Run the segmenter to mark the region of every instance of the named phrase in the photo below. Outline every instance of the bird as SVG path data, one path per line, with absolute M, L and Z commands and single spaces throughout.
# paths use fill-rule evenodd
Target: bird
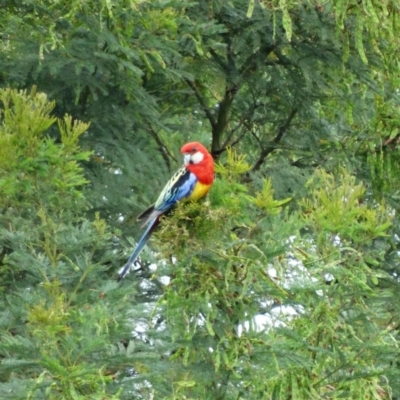
M 118 281 L 122 280 L 128 273 L 159 223 L 160 217 L 176 205 L 180 201 L 196 201 L 207 195 L 214 181 L 214 161 L 212 156 L 202 144 L 198 142 L 188 142 L 180 149 L 183 156 L 183 165 L 171 178 L 165 186 L 155 203 L 142 212 L 137 218 L 138 221 L 144 221 L 142 227 L 146 227 L 135 249 L 122 269 L 118 276 Z

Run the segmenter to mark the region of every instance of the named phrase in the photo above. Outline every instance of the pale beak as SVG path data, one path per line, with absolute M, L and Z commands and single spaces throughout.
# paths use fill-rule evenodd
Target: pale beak
M 184 153 L 184 165 L 189 165 L 191 161 L 191 154 L 187 153 Z

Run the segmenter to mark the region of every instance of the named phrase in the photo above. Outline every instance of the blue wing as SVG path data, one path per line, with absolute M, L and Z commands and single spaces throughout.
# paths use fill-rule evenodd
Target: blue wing
M 123 279 L 134 263 L 149 239 L 153 231 L 158 224 L 160 215 L 167 211 L 179 201 L 190 196 L 196 186 L 197 180 L 194 174 L 193 174 L 184 167 L 181 167 L 172 177 L 166 185 L 154 205 L 140 215 L 138 219 L 147 219 L 143 225 L 149 224 L 146 229 L 129 259 L 119 274 L 118 280 Z
M 181 167 L 172 177 L 163 189 L 154 205 L 151 206 L 138 216 L 138 220 L 145 220 L 142 226 L 145 226 L 158 216 L 164 213 L 174 206 L 179 201 L 190 196 L 196 186 L 197 180 L 196 176 L 189 171 L 185 167 Z
M 158 198 L 153 208 L 158 211 L 165 212 L 182 199 L 190 196 L 196 186 L 197 180 L 196 176 L 183 166 L 181 169 L 176 172 L 166 185 L 161 193 Z

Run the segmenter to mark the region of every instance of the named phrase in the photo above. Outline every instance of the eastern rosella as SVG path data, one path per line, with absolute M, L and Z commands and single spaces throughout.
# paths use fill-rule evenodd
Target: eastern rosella
M 163 189 L 156 202 L 138 216 L 138 220 L 144 220 L 143 226 L 148 226 L 139 241 L 136 248 L 123 268 L 119 276 L 119 280 L 123 279 L 128 272 L 146 244 L 155 228 L 159 222 L 160 216 L 172 208 L 178 202 L 182 200 L 197 200 L 205 196 L 211 188 L 214 178 L 214 163 L 211 155 L 202 144 L 195 142 L 185 144 L 180 150 L 184 157 L 184 164 L 172 177 Z

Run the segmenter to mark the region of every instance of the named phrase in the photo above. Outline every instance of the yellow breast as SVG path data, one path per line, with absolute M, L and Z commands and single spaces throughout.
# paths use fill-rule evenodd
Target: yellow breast
M 193 191 L 189 197 L 188 196 L 188 200 L 198 200 L 205 196 L 208 192 L 210 190 L 211 186 L 210 184 L 203 184 L 199 182 L 198 181 Z

